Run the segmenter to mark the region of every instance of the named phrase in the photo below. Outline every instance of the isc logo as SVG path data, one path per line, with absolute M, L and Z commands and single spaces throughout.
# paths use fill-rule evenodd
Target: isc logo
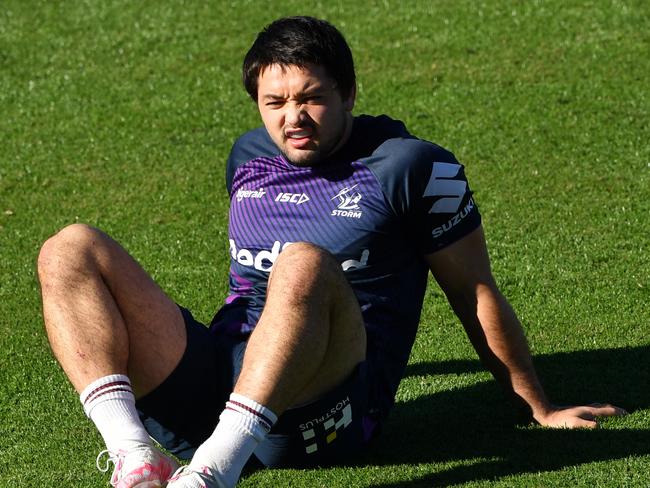
M 310 199 L 307 195 L 303 193 L 299 194 L 295 193 L 288 193 L 280 192 L 275 198 L 275 202 L 288 203 L 292 203 L 298 205 L 302 204 L 310 200 Z

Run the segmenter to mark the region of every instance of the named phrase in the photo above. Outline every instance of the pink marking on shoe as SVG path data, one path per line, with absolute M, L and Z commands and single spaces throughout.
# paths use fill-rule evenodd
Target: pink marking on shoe
M 132 488 L 136 486 L 149 487 L 160 486 L 167 481 L 174 471 L 175 467 L 171 460 L 162 455 L 159 456 L 156 464 L 146 462 L 127 473 L 121 473 L 124 466 L 124 457 L 122 454 L 119 458 L 111 479 L 111 484 L 116 488 Z

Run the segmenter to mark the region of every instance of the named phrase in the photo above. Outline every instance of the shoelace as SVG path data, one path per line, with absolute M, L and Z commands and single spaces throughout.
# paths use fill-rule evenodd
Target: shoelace
M 118 466 L 117 465 L 121 456 L 107 449 L 102 451 L 98 455 L 96 459 L 96 465 L 97 469 L 103 473 L 107 473 L 110 468 L 110 463 L 113 463 L 114 466 Z M 101 458 L 106 455 L 109 455 L 105 462 L 104 467 L 100 466 Z
M 96 467 L 100 472 L 105 473 L 109 471 L 111 463 L 117 468 L 125 455 L 118 453 L 116 453 L 107 449 L 99 453 L 96 459 Z M 104 467 L 100 466 L 101 458 L 106 455 L 109 455 L 105 462 Z M 110 482 L 112 486 L 116 486 L 119 482 L 119 477 L 114 483 L 112 479 Z

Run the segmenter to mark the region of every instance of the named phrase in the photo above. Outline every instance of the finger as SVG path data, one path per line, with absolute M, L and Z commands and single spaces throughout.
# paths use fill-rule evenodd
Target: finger
M 619 416 L 628 414 L 628 412 L 622 408 L 618 407 L 608 404 L 596 404 L 599 406 L 591 406 L 591 412 L 596 416 Z

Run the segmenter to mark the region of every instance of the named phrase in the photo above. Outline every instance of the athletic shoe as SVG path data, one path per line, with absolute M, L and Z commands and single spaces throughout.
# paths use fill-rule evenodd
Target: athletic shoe
M 155 447 L 143 444 L 142 446 L 126 451 L 121 450 L 116 453 L 107 450 L 103 451 L 98 455 L 96 463 L 98 469 L 103 472 L 107 472 L 110 468 L 109 463 L 113 463 L 115 467 L 110 480 L 111 485 L 116 488 L 162 488 L 178 467 L 178 464 Z M 100 459 L 105 455 L 109 456 L 103 469 L 100 465 Z
M 167 488 L 229 488 L 219 480 L 211 471 L 208 467 L 201 467 L 199 471 L 195 471 L 188 465 L 180 468 L 169 480 Z

